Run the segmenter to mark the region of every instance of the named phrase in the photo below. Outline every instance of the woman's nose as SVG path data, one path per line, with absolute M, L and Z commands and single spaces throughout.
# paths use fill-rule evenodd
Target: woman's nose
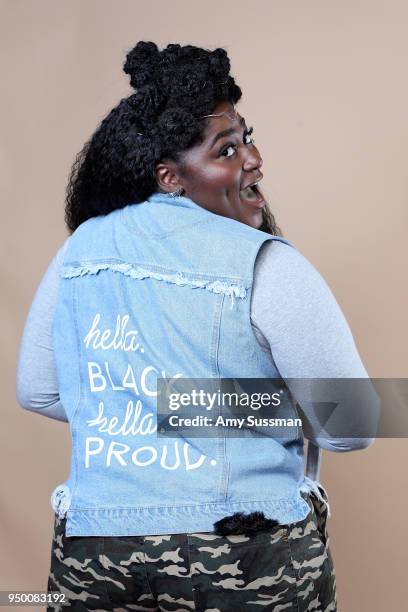
M 243 169 L 246 171 L 250 171 L 254 169 L 258 169 L 262 167 L 263 162 L 262 158 L 259 152 L 255 147 L 251 149 L 246 149 L 245 154 L 243 161 Z

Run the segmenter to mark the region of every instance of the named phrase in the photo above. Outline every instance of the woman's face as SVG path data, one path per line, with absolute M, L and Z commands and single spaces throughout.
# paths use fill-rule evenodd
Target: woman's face
M 209 117 L 202 144 L 194 146 L 182 153 L 180 163 L 159 164 L 156 169 L 156 176 L 160 185 L 165 186 L 167 191 L 173 191 L 179 187 L 183 189 L 185 195 L 204 208 L 216 214 L 237 220 L 258 229 L 263 223 L 262 210 L 266 203 L 258 186 L 253 187 L 263 176 L 260 170 L 263 162 L 243 119 L 229 102 L 222 102 L 217 105 L 213 112 L 214 116 Z

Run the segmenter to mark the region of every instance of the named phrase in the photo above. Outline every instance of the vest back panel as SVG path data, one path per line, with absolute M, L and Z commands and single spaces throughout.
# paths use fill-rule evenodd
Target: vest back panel
M 303 478 L 303 438 L 297 427 L 289 428 L 284 438 L 255 437 L 246 432 L 242 438 L 227 437 L 222 429 L 207 438 L 157 438 L 157 381 L 158 377 L 281 379 L 271 357 L 258 345 L 250 323 L 250 302 L 255 260 L 261 246 L 267 239 L 286 241 L 206 211 L 187 198 L 154 194 L 148 201 L 84 222 L 70 238 L 63 266 L 61 287 L 54 323 L 54 345 L 61 400 L 69 418 L 72 440 L 71 472 L 67 481 L 53 492 L 54 508 L 62 515 L 67 513 L 67 535 L 139 535 L 213 530 L 213 522 L 233 512 L 259 510 L 283 523 L 300 521 L 310 509 L 299 493 Z M 287 418 L 298 417 L 285 387 L 281 386 L 282 410 Z

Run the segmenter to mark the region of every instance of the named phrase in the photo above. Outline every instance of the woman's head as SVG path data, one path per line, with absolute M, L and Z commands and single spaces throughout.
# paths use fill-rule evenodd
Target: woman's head
M 232 217 L 257 228 L 263 220 L 262 230 L 277 231 L 266 208 L 243 216 L 238 209 L 237 186 L 244 187 L 258 179 L 261 160 L 245 129 L 235 115 L 234 106 L 241 97 L 241 90 L 229 74 L 230 63 L 225 49 L 208 50 L 192 46 L 169 45 L 161 51 L 151 42 L 139 42 L 127 55 L 124 70 L 130 77 L 130 84 L 137 91 L 122 100 L 104 119 L 78 156 L 73 166 L 67 190 L 65 217 L 69 229 L 73 231 L 88 218 L 108 213 L 129 204 L 142 202 L 156 191 L 173 191 L 179 187 L 200 205 L 219 214 Z M 231 147 L 225 155 L 223 172 L 216 172 L 213 160 L 204 154 L 209 139 L 228 128 L 233 128 L 234 133 L 230 135 L 237 150 L 233 155 Z M 199 159 L 199 165 L 194 165 L 194 159 Z M 231 117 L 222 114 L 225 109 Z M 240 161 L 243 167 L 238 171 Z M 218 117 L 207 117 L 214 114 Z
M 208 119 L 208 123 L 201 135 L 201 141 L 180 153 L 178 161 L 166 160 L 156 166 L 156 179 L 160 188 L 165 191 L 179 190 L 203 207 L 217 214 L 238 220 L 255 228 L 261 227 L 263 220 L 263 210 L 266 204 L 260 189 L 257 185 L 263 176 L 261 171 L 262 159 L 251 135 L 252 128 L 248 129 L 245 120 L 235 109 L 231 102 L 225 101 L 218 103 Z

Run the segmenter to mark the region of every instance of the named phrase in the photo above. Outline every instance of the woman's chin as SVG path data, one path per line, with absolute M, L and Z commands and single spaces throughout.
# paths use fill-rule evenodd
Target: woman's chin
M 263 219 L 262 210 L 260 210 L 243 220 L 243 224 L 244 223 L 255 229 L 260 229 L 263 223 Z

